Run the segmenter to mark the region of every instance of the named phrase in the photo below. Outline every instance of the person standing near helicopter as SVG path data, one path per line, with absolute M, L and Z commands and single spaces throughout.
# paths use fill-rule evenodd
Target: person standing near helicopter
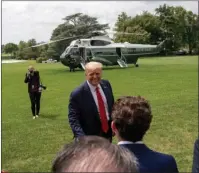
M 28 83 L 28 90 L 31 103 L 31 107 L 33 118 L 34 119 L 39 117 L 40 105 L 40 100 L 41 96 L 42 88 L 46 89 L 46 87 L 44 86 L 42 86 L 40 79 L 39 71 L 36 71 L 33 66 L 29 66 L 28 71 L 25 75 L 25 79 L 24 82 L 27 83 Z
M 70 72 L 73 72 L 71 71 L 75 72 L 75 61 L 74 57 L 72 57 L 70 58 L 70 62 L 69 69 L 70 67 Z

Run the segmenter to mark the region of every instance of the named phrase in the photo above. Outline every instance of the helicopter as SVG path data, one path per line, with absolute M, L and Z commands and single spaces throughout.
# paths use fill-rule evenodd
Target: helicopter
M 157 45 L 143 44 L 132 44 L 127 42 L 121 43 L 116 43 L 107 35 L 102 35 L 100 36 L 96 36 L 88 38 L 76 39 L 71 41 L 69 45 L 60 56 L 60 60 L 63 65 L 74 69 L 77 68 L 84 69 L 85 71 L 85 64 L 91 61 L 99 62 L 106 66 L 111 66 L 118 65 L 122 68 L 124 68 L 128 67 L 128 64 L 134 64 L 136 68 L 140 66 L 137 63 L 139 57 L 145 55 L 151 55 L 158 54 L 161 50 L 166 40 L 165 40 L 161 42 Z M 32 46 L 30 47 L 37 47 L 43 45 L 61 41 L 64 40 L 75 38 L 81 36 L 78 36 L 74 37 L 70 37 L 52 41 L 38 45 Z M 117 34 L 125 34 L 130 35 L 134 33 L 117 32 Z
M 61 55 L 60 58 L 61 63 L 66 66 L 70 66 L 72 61 L 74 68 L 78 68 L 85 69 L 85 64 L 91 61 L 99 62 L 106 66 L 109 66 L 118 65 L 122 68 L 128 67 L 128 64 L 134 64 L 136 68 L 137 67 L 139 66 L 137 63 L 139 56 L 153 54 L 158 54 L 160 51 L 165 41 L 162 42 L 158 45 L 135 44 L 131 44 L 127 42 L 123 43 L 116 43 L 111 40 L 108 36 L 95 36 L 97 37 L 93 37 L 86 39 L 81 39 L 73 40 L 70 44 Z

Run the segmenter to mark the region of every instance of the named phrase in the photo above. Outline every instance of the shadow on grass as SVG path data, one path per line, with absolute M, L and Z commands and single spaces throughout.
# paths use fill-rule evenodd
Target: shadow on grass
M 38 117 L 42 118 L 54 120 L 60 115 L 56 114 L 42 114 Z

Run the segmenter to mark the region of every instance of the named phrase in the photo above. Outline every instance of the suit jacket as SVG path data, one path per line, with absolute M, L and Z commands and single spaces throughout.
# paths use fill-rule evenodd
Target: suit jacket
M 195 142 L 194 147 L 193 158 L 192 173 L 199 173 L 199 140 L 198 138 Z
M 39 71 L 34 71 L 34 72 L 33 76 L 29 74 L 28 76 L 26 72 L 25 76 L 24 83 L 28 83 L 28 92 L 39 92 L 40 80 L 40 78 Z M 34 85 L 34 89 L 32 89 L 32 85 Z
M 91 92 L 87 82 L 84 82 L 81 86 L 77 88 L 71 93 L 68 107 L 69 113 L 68 115 L 69 123 L 73 132 L 75 138 L 78 137 L 86 135 L 92 135 L 103 136 L 102 133 L 100 117 L 98 111 L 98 110 Z M 109 125 L 108 138 L 112 138 L 111 121 L 111 115 L 112 107 L 114 103 L 114 97 L 112 92 L 112 88 L 108 80 L 101 80 L 100 84 L 105 95 L 107 102 L 108 106 L 109 118 Z
M 122 144 L 124 145 L 119 145 L 128 149 L 137 157 L 139 165 L 139 169 L 140 173 L 146 172 L 147 173 L 152 173 L 156 172 L 158 173 L 163 172 L 167 173 L 178 172 L 178 170 L 176 162 L 173 156 L 157 152 L 150 149 L 144 144 Z

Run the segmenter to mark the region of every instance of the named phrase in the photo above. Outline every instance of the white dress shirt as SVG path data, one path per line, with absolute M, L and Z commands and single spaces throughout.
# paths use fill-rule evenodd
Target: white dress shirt
M 99 108 L 96 92 L 96 86 L 91 85 L 87 80 L 87 82 L 89 87 L 95 102 L 98 109 L 98 113 L 99 112 Z M 109 119 L 108 106 L 106 98 L 104 93 L 99 83 L 98 88 L 99 86 L 99 91 L 101 95 L 105 105 L 105 109 L 107 118 L 108 121 Z
M 133 144 L 144 144 L 143 141 L 132 142 L 130 141 L 122 141 L 118 142 L 118 145 Z

